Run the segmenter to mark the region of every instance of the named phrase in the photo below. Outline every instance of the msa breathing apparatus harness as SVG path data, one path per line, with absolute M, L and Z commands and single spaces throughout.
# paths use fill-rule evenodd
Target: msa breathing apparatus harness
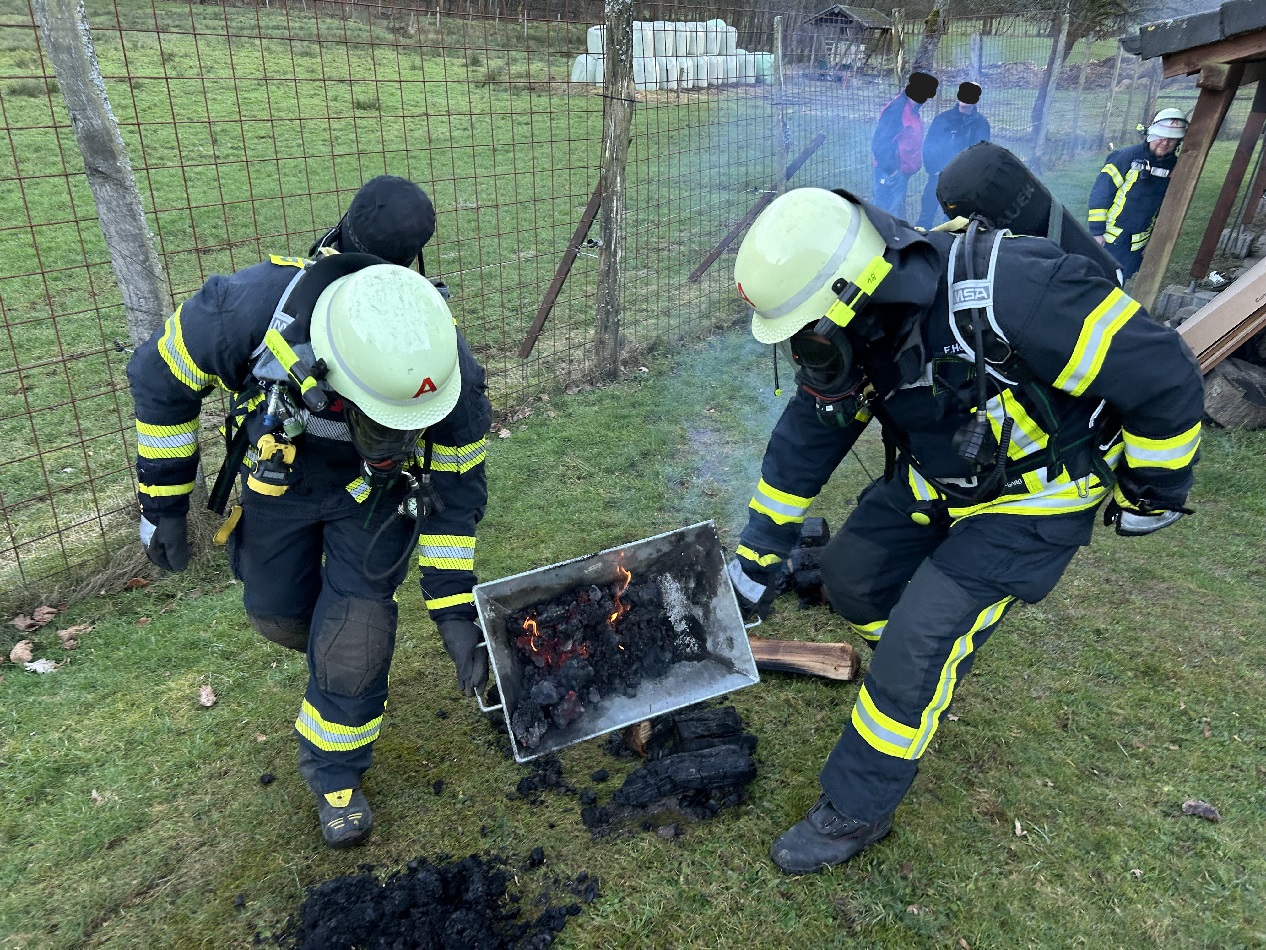
M 1060 446 L 1058 418 L 1043 387 L 1037 384 L 1014 352 L 994 313 L 994 285 L 1000 246 L 1009 231 L 989 229 L 986 220 L 973 215 L 964 234 L 957 235 L 949 255 L 949 328 L 965 360 L 971 363 L 975 392 L 973 417 L 955 433 L 952 443 L 955 453 L 972 467 L 973 476 L 946 480 L 925 473 L 882 403 L 892 390 L 877 391 L 864 368 L 856 363 L 846 332 L 893 266 L 880 256 L 873 259 L 855 282 L 839 278 L 831 288 L 838 298 L 816 324 L 793 335 L 788 343 L 797 371 L 797 381 L 814 399 L 819 419 L 841 426 L 876 415 L 881 422 L 886 456 L 885 477 L 892 478 L 899 447 L 914 470 L 943 497 L 968 506 L 993 499 L 1013 479 L 1038 469 L 1057 466 L 1063 456 L 1087 447 L 1090 467 L 1103 483 L 1110 484 L 1115 475 L 1102 457 L 1120 432 L 1104 402 L 1095 410 L 1087 436 L 1069 445 Z M 995 436 L 988 408 L 991 387 L 995 393 L 1014 387 L 1028 393 L 1036 419 L 1048 436 L 1046 448 L 1008 464 L 1014 420 L 1006 413 Z
M 324 361 L 315 358 L 310 341 L 311 320 L 316 301 L 331 282 L 383 261 L 370 254 L 328 252 L 316 261 L 303 266 L 281 295 L 261 344 L 253 351 L 249 385 L 232 400 L 224 425 L 226 454 L 207 503 L 209 509 L 223 516 L 237 473 L 248 455 L 249 443 L 245 419 L 262 400 L 264 408 L 260 421 L 264 430 L 255 443 L 255 456 L 246 475 L 246 484 L 254 492 L 278 498 L 289 489 L 298 447 L 295 440 L 308 431 L 316 435 L 336 431 L 336 423 L 312 416 L 331 407 Z M 379 527 L 366 550 L 364 564 L 368 578 L 377 581 L 395 572 L 414 550 L 425 519 L 445 508 L 431 481 L 432 441 L 425 438 L 422 467 L 416 474 L 406 466 L 416 458 L 416 447 L 423 430 L 393 430 L 376 422 L 345 397 L 341 400 L 348 435 L 334 438 L 349 438 L 361 459 L 361 476 L 372 500 L 367 522 L 380 495 L 403 478 L 408 491 L 394 513 Z M 369 556 L 389 526 L 403 516 L 415 520 L 413 535 L 400 558 L 381 574 L 368 573 Z M 242 516 L 241 504 L 235 505 L 214 537 L 217 543 L 225 543 Z

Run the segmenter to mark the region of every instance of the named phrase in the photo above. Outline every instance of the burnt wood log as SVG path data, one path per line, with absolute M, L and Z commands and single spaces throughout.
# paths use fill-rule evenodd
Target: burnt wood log
M 1266 369 L 1240 359 L 1226 359 L 1206 377 L 1205 412 L 1216 424 L 1229 429 L 1266 429 Z
M 696 791 L 744 786 L 755 778 L 756 768 L 750 752 L 740 744 L 715 746 L 692 752 L 682 752 L 649 762 L 629 775 L 621 788 L 614 793 L 612 800 L 614 804 L 635 807 L 648 805 L 666 798 Z

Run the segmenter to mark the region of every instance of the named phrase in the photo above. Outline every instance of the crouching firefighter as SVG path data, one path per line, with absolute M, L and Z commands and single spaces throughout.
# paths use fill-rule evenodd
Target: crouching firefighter
M 368 253 L 332 253 L 314 261 L 279 257 L 227 276 L 213 276 L 136 354 L 127 368 L 137 415 L 142 544 L 157 566 L 178 572 L 189 564 L 186 518 L 198 455 L 197 431 L 201 401 L 217 385 L 231 393 L 226 464 L 212 492 L 211 507 L 222 510 L 238 477 L 241 497 L 216 539 L 226 543 L 233 572 L 243 583 L 244 606 L 250 623 L 267 640 L 306 653 L 310 675 L 297 720 L 300 771 L 316 796 L 324 841 L 337 848 L 366 839 L 374 821 L 361 787 L 381 728 L 397 625 L 396 592 L 416 551 L 426 606 L 457 669 L 459 685 L 469 695 L 483 690 L 488 674 L 473 604 L 475 531 L 486 505 L 485 440 L 491 414 L 483 377 L 440 292 L 425 276 L 402 265 L 422 248 L 419 240 L 389 263 Z
M 1089 543 L 1099 505 L 1119 535 L 1148 535 L 1183 516 L 1199 442 L 1204 387 L 1195 359 L 1175 332 L 1155 322 L 1088 257 L 1067 253 L 1053 241 L 992 230 L 973 219 L 965 233 L 922 233 L 846 193 L 803 187 L 780 196 L 756 219 L 736 256 L 738 291 L 753 309 L 752 333 L 762 343 L 778 344 L 795 368 L 797 388 L 771 435 L 747 521 L 729 571 L 742 606 L 760 616 L 770 609 L 777 577 L 814 499 L 872 418 L 879 419 L 888 455 L 885 474 L 869 485 L 820 558 L 824 587 L 832 607 L 875 652 L 851 713 L 819 776 L 822 793 L 805 817 L 773 842 L 771 859 L 787 873 L 808 873 L 843 862 L 889 833 L 894 814 L 974 657 L 1015 601 L 1038 602 L 1050 592 L 1079 548 Z

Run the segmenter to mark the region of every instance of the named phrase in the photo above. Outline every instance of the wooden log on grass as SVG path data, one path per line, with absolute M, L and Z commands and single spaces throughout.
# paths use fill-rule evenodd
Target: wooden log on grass
M 819 643 L 791 640 L 782 640 L 748 636 L 757 668 L 761 670 L 806 674 L 839 681 L 850 681 L 856 678 L 860 665 L 856 651 L 848 643 Z

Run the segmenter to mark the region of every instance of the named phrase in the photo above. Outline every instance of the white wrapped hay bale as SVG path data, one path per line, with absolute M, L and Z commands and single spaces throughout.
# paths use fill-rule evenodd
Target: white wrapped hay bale
M 657 59 L 650 57 L 644 57 L 634 56 L 633 61 L 633 74 L 635 88 L 639 90 L 660 89 Z
M 772 82 L 773 74 L 773 54 L 765 52 L 755 53 L 755 67 L 756 81 L 759 83 L 768 83 Z
M 603 26 L 594 26 L 587 29 L 586 37 L 586 45 L 588 54 L 602 55 L 604 52 L 604 39 L 605 31 Z
M 675 57 L 675 34 L 669 29 L 670 25 L 664 21 L 652 21 L 653 55 L 657 58 Z
M 710 55 L 701 58 L 705 66 L 709 84 L 715 86 L 725 84 L 727 80 L 724 65 L 724 58 L 718 55 Z
M 711 84 L 707 62 L 707 58 L 702 56 L 692 56 L 688 58 L 692 61 L 695 80 L 695 85 L 699 88 L 706 88 Z
M 726 23 L 719 19 L 704 21 L 703 27 L 705 54 L 712 56 L 721 55 L 725 44 Z
M 737 28 L 732 26 L 725 26 L 723 54 L 734 55 L 737 51 Z
M 577 83 L 587 83 L 591 81 L 590 79 L 592 67 L 591 64 L 592 54 L 580 54 L 576 58 L 573 64 L 570 77 L 570 82 Z
M 678 80 L 679 84 L 679 89 L 690 89 L 695 88 L 698 84 L 697 66 L 694 58 L 690 57 L 678 57 L 680 71 Z

